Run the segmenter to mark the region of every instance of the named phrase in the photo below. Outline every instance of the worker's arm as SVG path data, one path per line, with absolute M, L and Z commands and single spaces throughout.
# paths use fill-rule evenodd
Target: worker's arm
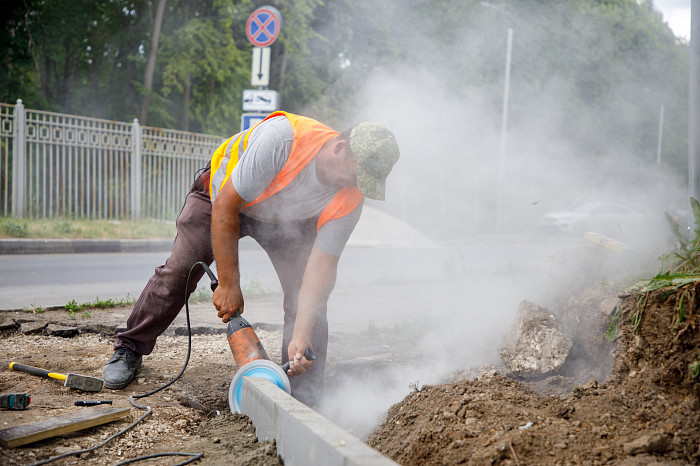
M 218 316 L 225 324 L 236 312 L 243 313 L 244 301 L 240 286 L 240 279 L 238 249 L 239 236 L 240 232 L 239 213 L 246 203 L 239 195 L 231 182 L 227 180 L 212 205 L 212 218 L 211 231 L 213 251 L 218 273 L 218 285 L 213 295 L 213 303 L 218 312 Z
M 292 376 L 301 374 L 311 367 L 312 363 L 303 357 L 307 346 L 311 347 L 311 337 L 315 326 L 325 311 L 325 307 L 335 283 L 339 258 L 325 252 L 314 246 L 308 260 L 299 295 L 297 313 L 292 339 L 288 348 L 288 357 L 290 361 L 290 369 L 288 374 Z

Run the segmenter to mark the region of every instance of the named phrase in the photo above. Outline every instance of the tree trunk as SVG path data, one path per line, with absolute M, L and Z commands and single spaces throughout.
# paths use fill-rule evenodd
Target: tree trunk
M 183 88 L 183 94 L 180 119 L 180 129 L 183 131 L 189 131 L 190 118 L 189 115 L 190 95 L 192 86 L 191 82 L 192 78 L 192 73 L 188 70 L 185 75 L 185 80 Z M 188 2 L 183 2 L 183 18 L 182 27 L 185 28 L 190 20 L 191 12 L 195 9 L 192 0 Z
M 153 77 L 155 70 L 159 39 L 165 7 L 168 0 L 158 0 L 151 39 L 146 66 L 144 78 L 144 85 L 145 91 L 143 97 L 139 114 L 139 120 L 142 126 L 147 124 L 148 108 L 150 101 L 150 96 L 153 86 Z
M 189 108 L 191 88 L 191 74 L 189 71 L 186 75 L 186 79 L 185 84 L 183 90 L 183 100 L 182 104 L 181 113 L 180 129 L 183 131 L 189 131 Z
M 92 62 L 90 66 L 90 82 L 92 97 L 90 104 L 90 115 L 96 118 L 104 118 L 105 114 L 105 110 L 107 106 L 104 102 L 100 93 L 100 62 L 97 58 L 101 54 L 95 53 L 92 57 Z
M 41 87 L 43 96 L 46 102 L 52 102 L 53 94 L 50 83 L 50 75 L 52 67 L 52 63 L 51 59 L 47 56 L 45 56 L 43 62 L 43 68 L 39 70 L 40 76 Z
M 60 97 L 63 101 L 63 113 L 73 113 L 72 104 L 72 91 L 74 87 L 76 72 L 77 72 L 78 56 L 78 50 L 76 49 L 66 53 L 64 68 L 64 74 L 62 82 L 62 96 Z

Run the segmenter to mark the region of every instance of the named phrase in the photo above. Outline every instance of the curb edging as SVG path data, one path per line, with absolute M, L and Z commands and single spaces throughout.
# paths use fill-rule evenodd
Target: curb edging
M 131 240 L 127 239 L 115 240 L 75 239 L 1 239 L 0 244 L 0 255 L 19 254 L 55 254 L 78 253 L 125 252 L 166 252 L 172 249 L 173 240 L 145 240 L 137 239 Z
M 275 440 L 278 453 L 287 466 L 309 466 L 313 465 L 334 466 L 399 466 L 395 462 L 370 447 L 323 416 L 294 398 L 268 380 L 255 377 L 244 377 L 242 381 L 241 408 L 242 413 L 248 416 L 255 426 L 257 438 L 262 441 Z

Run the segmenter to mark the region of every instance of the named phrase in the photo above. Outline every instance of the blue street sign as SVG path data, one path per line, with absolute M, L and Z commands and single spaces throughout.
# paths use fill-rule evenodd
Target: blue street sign
M 265 47 L 271 45 L 278 38 L 282 24 L 282 18 L 278 10 L 271 6 L 264 6 L 254 11 L 247 20 L 246 27 L 246 34 L 249 41 L 254 45 L 258 47 Z
M 250 128 L 259 122 L 265 119 L 269 114 L 267 113 L 259 114 L 261 113 L 243 113 L 241 117 L 241 131 L 244 131 Z

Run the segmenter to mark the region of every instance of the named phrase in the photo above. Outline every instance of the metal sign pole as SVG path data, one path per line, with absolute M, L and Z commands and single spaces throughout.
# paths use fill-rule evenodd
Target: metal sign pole
M 255 113 L 243 113 L 241 117 L 241 131 L 247 129 L 266 117 L 269 113 L 278 109 L 279 96 L 277 91 L 267 89 L 270 83 L 270 72 L 271 50 L 269 46 L 275 42 L 279 35 L 282 24 L 282 18 L 278 10 L 271 6 L 264 6 L 257 9 L 251 14 L 246 23 L 246 34 L 248 39 L 253 45 L 251 67 L 251 86 L 258 86 L 257 90 L 243 90 L 242 108 L 243 112 L 257 112 Z
M 698 128 L 700 124 L 700 8 L 700 0 L 692 0 L 691 5 L 691 29 L 689 79 L 689 116 L 688 153 L 689 172 L 688 176 L 689 192 L 690 197 L 698 198 L 697 185 L 697 171 L 698 159 L 700 159 L 700 136 Z

